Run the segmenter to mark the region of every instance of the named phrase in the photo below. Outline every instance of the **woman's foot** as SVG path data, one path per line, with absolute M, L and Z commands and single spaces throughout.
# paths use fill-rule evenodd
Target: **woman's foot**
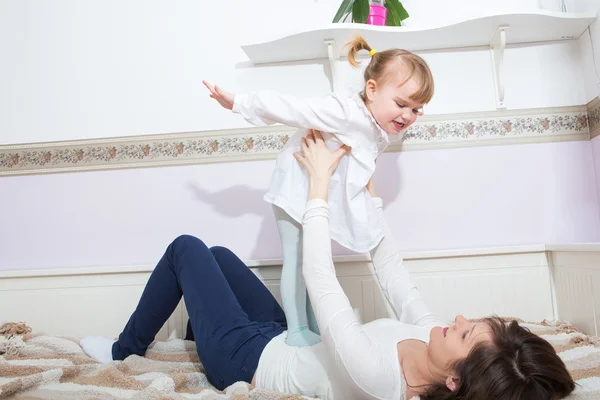
M 101 363 L 105 364 L 113 361 L 112 350 L 113 344 L 117 341 L 98 336 L 88 336 L 81 340 L 80 344 L 83 349 L 85 353 L 93 359 Z

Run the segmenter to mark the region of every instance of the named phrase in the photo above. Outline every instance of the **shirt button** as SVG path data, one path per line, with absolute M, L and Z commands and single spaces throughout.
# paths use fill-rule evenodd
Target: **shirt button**
M 383 142 L 383 138 L 381 137 L 380 136 L 377 140 L 378 143 L 382 143 Z

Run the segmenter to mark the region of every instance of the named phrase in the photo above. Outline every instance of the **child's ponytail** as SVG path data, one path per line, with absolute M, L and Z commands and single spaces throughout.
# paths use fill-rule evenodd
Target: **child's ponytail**
M 362 50 L 366 50 L 370 52 L 372 49 L 366 41 L 362 36 L 356 36 L 353 40 L 349 41 L 346 46 L 350 47 L 348 54 L 348 60 L 353 67 L 358 68 L 359 66 L 359 62 L 357 62 L 356 57 L 357 53 Z

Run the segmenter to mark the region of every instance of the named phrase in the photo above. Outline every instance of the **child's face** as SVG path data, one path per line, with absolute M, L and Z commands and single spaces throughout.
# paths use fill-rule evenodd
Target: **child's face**
M 380 86 L 373 80 L 369 80 L 366 85 L 367 105 L 373 116 L 379 125 L 389 134 L 394 135 L 403 134 L 406 129 L 415 122 L 418 116 L 422 114 L 422 105 L 410 99 L 411 95 L 420 89 L 420 83 L 413 77 L 401 86 L 399 86 L 404 79 L 401 74 L 395 74 L 394 78 L 387 81 L 384 85 Z

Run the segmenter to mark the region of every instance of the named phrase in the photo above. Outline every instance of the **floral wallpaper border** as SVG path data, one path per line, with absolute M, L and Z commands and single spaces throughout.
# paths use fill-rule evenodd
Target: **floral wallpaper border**
M 241 129 L 222 131 L 198 132 L 62 142 L 0 146 L 0 176 L 146 167 L 255 160 L 274 158 L 295 130 L 281 125 L 276 127 Z M 400 151 L 447 147 L 458 147 L 571 140 L 590 140 L 592 132 L 600 134 L 600 100 L 597 99 L 586 106 L 508 111 L 498 111 L 453 115 L 440 115 L 422 118 L 406 132 L 403 142 L 392 145 L 387 151 Z
M 588 104 L 587 107 L 588 119 L 590 127 L 590 137 L 593 138 L 600 135 L 600 98 L 596 98 Z

